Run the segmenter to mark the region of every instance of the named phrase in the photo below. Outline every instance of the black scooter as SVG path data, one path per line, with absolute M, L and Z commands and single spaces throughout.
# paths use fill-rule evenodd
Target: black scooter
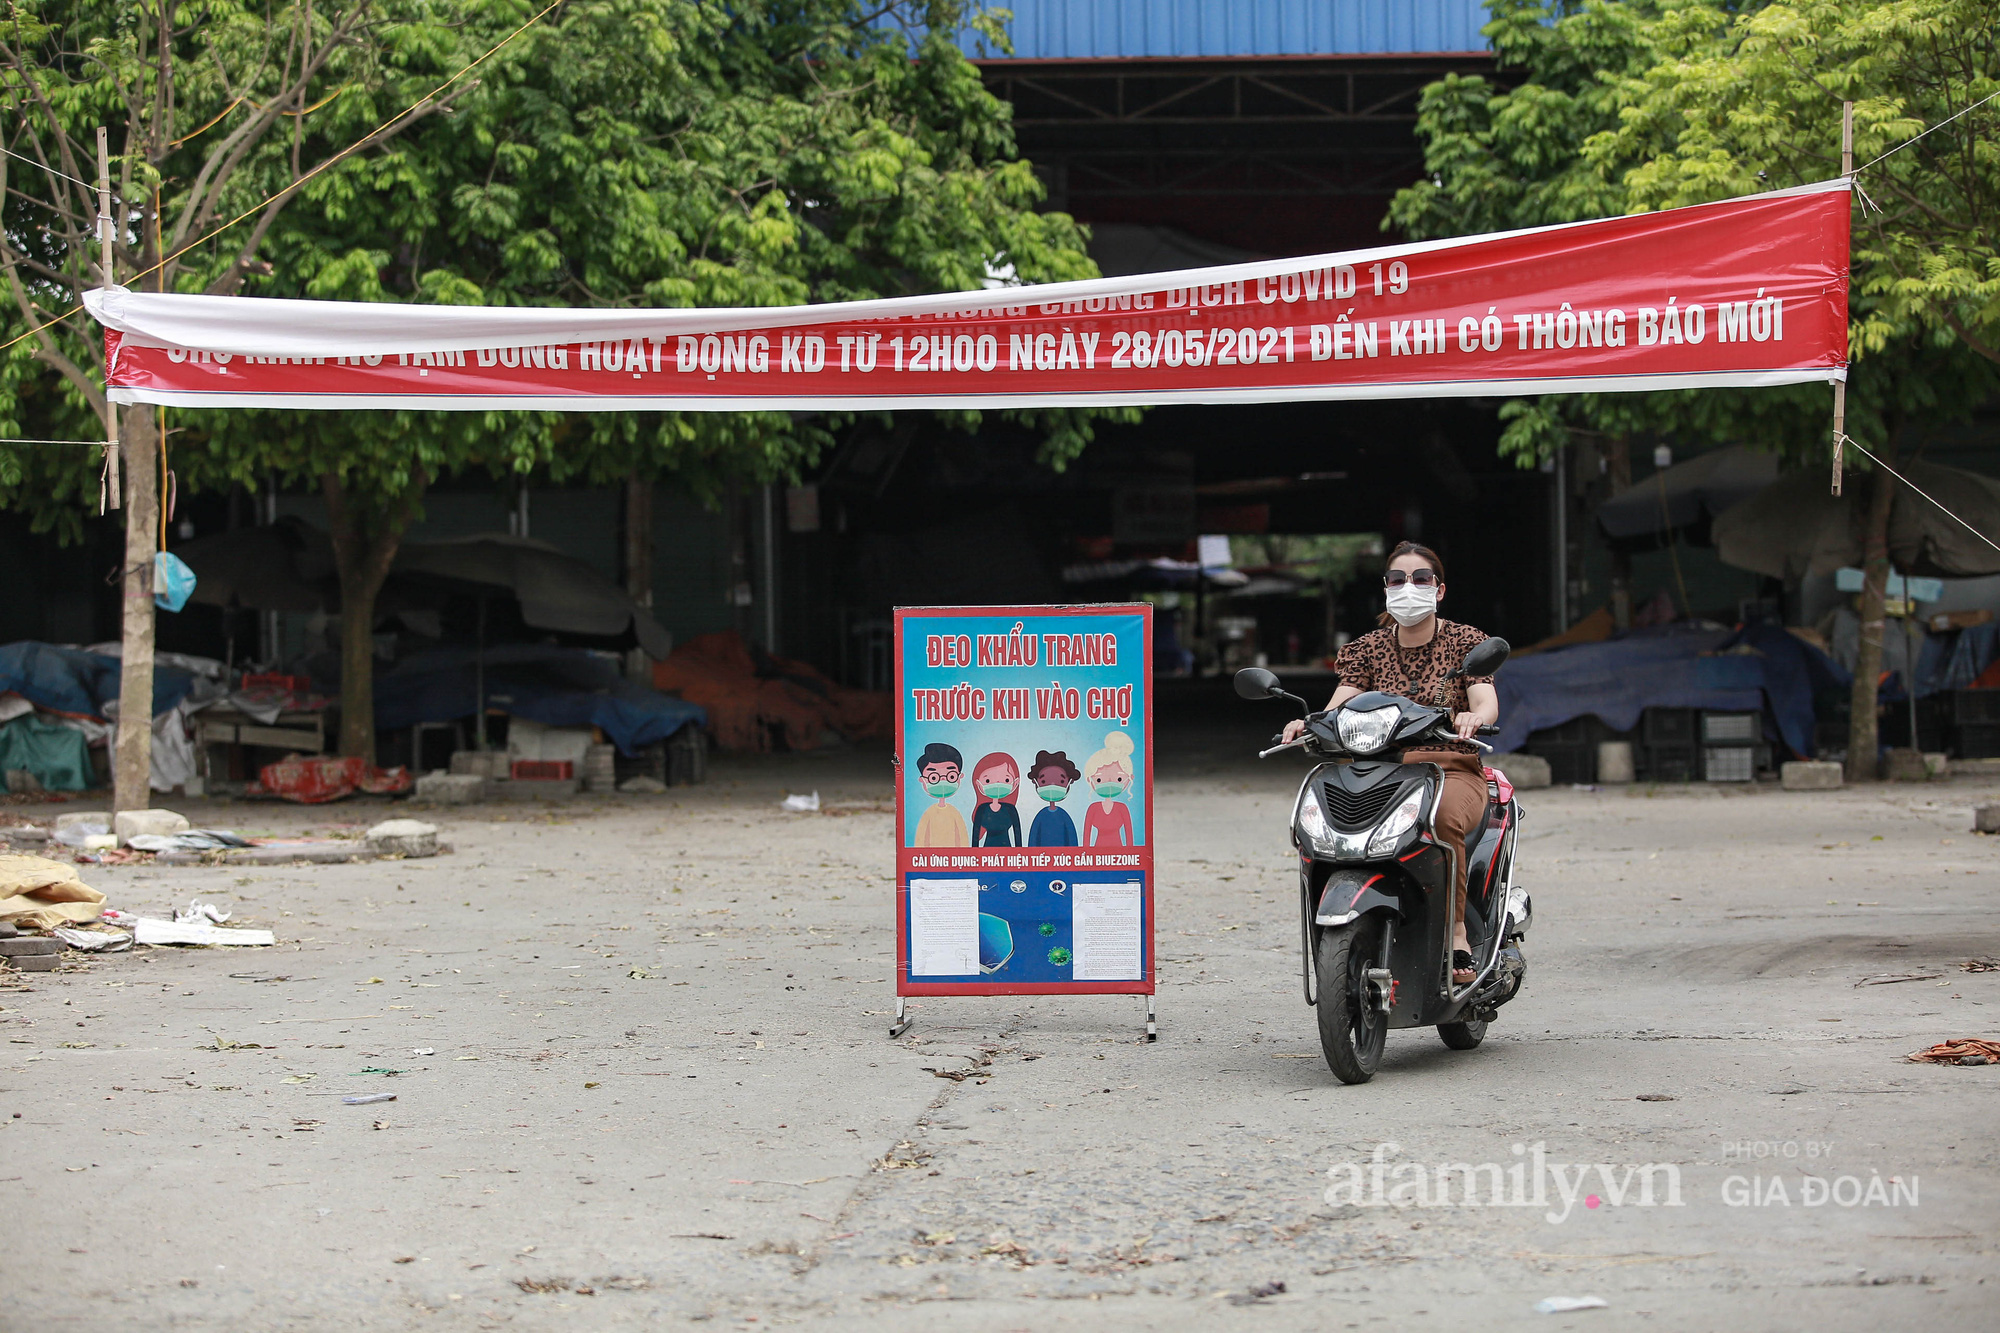
M 1371 691 L 1330 712 L 1306 713 L 1306 727 L 1296 740 L 1266 748 L 1259 757 L 1299 748 L 1320 761 L 1303 781 L 1293 812 L 1292 837 L 1298 852 L 1305 1003 L 1316 1006 L 1322 1047 L 1329 1067 L 1345 1084 L 1367 1082 L 1376 1072 L 1389 1029 L 1435 1025 L 1446 1045 L 1458 1051 L 1478 1047 L 1499 1007 L 1517 995 L 1527 968 L 1521 945 L 1532 918 L 1529 896 L 1513 882 L 1514 843 L 1522 812 L 1505 777 L 1489 769 L 1487 815 L 1462 846 L 1432 830 L 1444 779 L 1438 764 L 1402 762 L 1402 752 L 1455 738 L 1450 711 Z M 1469 855 L 1467 930 L 1477 976 L 1460 987 L 1451 982 L 1451 888 L 1457 858 Z M 1246 700 L 1281 698 L 1310 709 L 1268 670 L 1248 667 L 1235 675 L 1235 691 Z M 1470 651 L 1454 676 L 1491 675 L 1511 651 L 1505 640 L 1489 638 Z

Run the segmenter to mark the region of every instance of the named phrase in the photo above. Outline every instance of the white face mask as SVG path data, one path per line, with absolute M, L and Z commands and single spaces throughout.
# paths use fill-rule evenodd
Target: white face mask
M 1404 627 L 1414 626 L 1435 613 L 1437 601 L 1437 587 L 1406 583 L 1386 590 L 1386 602 L 1388 614 Z

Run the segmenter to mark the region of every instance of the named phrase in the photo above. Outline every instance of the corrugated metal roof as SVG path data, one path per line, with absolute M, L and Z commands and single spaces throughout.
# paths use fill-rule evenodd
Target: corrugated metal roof
M 1489 18 L 1480 0 L 1009 0 L 1015 18 L 1009 26 L 1017 60 L 1344 55 L 1485 51 L 1487 45 L 1479 30 Z M 1005 58 L 974 38 L 965 47 L 974 60 Z

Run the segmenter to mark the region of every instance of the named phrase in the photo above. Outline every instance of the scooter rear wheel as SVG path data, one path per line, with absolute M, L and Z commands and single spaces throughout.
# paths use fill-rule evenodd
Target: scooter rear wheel
M 1345 1084 L 1369 1082 L 1377 1068 L 1386 1042 L 1387 1016 L 1370 1005 L 1366 973 L 1375 965 L 1380 946 L 1382 926 L 1378 918 L 1367 917 L 1348 926 L 1323 930 L 1314 951 L 1318 986 L 1317 1018 L 1323 1051 L 1330 1070 Z

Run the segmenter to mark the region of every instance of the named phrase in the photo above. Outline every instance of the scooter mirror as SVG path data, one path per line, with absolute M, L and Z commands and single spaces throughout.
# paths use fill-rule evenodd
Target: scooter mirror
M 1234 687 L 1237 694 L 1247 700 L 1262 700 L 1281 696 L 1283 692 L 1278 678 L 1269 670 L 1257 666 L 1240 669 L 1234 676 Z
M 1508 659 L 1512 648 L 1506 640 L 1498 637 L 1489 637 L 1468 652 L 1458 672 L 1461 676 L 1482 676 L 1494 674 Z

